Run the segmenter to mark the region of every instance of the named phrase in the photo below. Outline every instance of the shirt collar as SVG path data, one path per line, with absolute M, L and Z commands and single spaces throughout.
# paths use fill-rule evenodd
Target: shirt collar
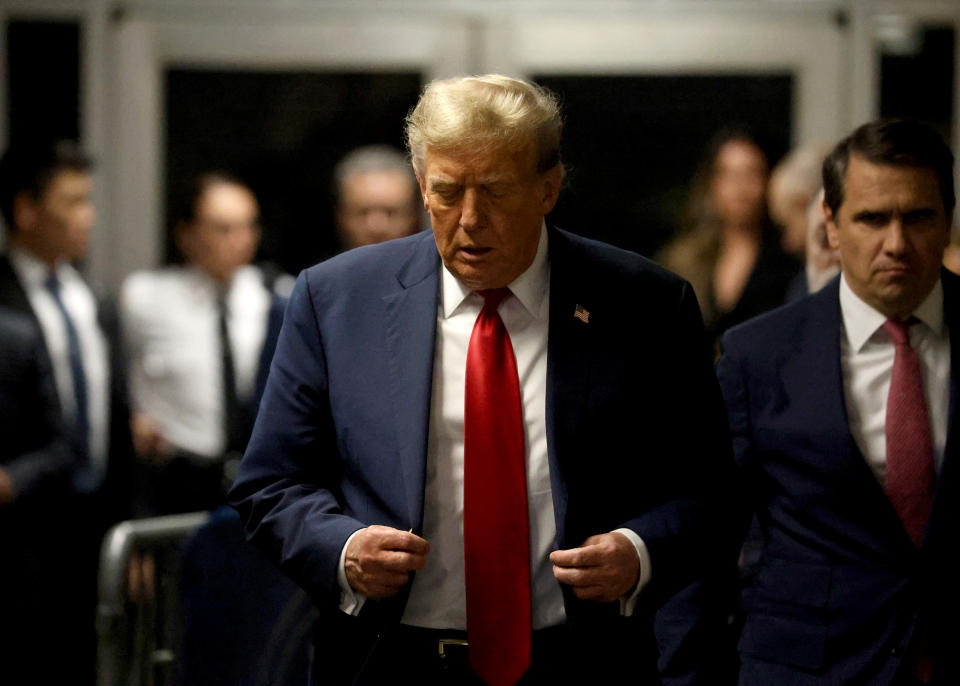
M 29 251 L 21 247 L 11 246 L 8 252 L 11 262 L 23 283 L 32 288 L 44 287 L 51 271 L 49 265 Z M 61 282 L 72 279 L 74 272 L 71 266 L 66 261 L 58 260 L 53 267 L 57 277 Z
M 545 223 L 542 223 L 537 252 L 531 265 L 508 286 L 511 292 L 533 317 L 539 317 L 546 293 L 549 276 L 549 266 L 547 245 L 548 241 Z M 443 317 L 447 318 L 453 315 L 466 299 L 475 293 L 458 280 L 446 267 L 441 267 L 441 292 Z
M 840 304 L 844 328 L 849 345 L 853 351 L 859 352 L 866 343 L 888 318 L 859 298 L 849 286 L 844 275 L 840 282 Z M 931 291 L 911 315 L 924 323 L 937 337 L 942 335 L 944 326 L 943 313 L 943 294 L 942 285 L 939 278 Z
M 199 294 L 203 297 L 209 297 L 212 301 L 220 297 L 228 298 L 236 279 L 237 273 L 234 273 L 229 282 L 225 287 L 218 282 L 205 271 L 198 266 L 187 263 L 183 268 L 186 280 L 195 293 Z

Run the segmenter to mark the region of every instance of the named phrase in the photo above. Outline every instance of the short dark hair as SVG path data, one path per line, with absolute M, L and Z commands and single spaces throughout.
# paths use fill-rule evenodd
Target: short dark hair
M 826 204 L 835 215 L 844 201 L 845 178 L 851 155 L 857 155 L 874 164 L 917 167 L 929 169 L 936 175 L 945 213 L 949 216 L 955 207 L 955 196 L 953 172 L 954 157 L 938 132 L 923 123 L 909 119 L 882 119 L 862 125 L 837 144 L 823 162 L 822 173 Z
M 205 192 L 212 187 L 222 185 L 239 186 L 252 191 L 249 185 L 231 172 L 223 170 L 210 170 L 198 174 L 190 178 L 186 183 L 181 186 L 172 203 L 172 210 L 171 223 L 173 227 L 192 222 L 196 217 L 197 204 Z
M 93 165 L 92 160 L 75 141 L 62 140 L 54 142 L 19 144 L 12 145 L 0 160 L 0 211 L 8 231 L 15 231 L 13 206 L 15 198 L 22 192 L 26 192 L 36 199 L 42 197 L 57 174 L 64 171 L 89 172 Z

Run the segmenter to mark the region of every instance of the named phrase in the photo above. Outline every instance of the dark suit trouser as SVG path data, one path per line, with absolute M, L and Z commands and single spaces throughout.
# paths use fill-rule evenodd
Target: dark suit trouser
M 315 638 L 315 650 L 311 681 L 315 686 L 368 685 L 391 683 L 415 683 L 430 686 L 482 686 L 483 682 L 469 668 L 468 648 L 454 645 L 447 647 L 443 658 L 439 657 L 438 640 L 442 638 L 465 639 L 465 632 L 434 630 L 397 626 L 381 631 L 371 630 L 352 617 L 330 615 L 321 618 Z M 627 682 L 656 686 L 660 681 L 656 668 L 656 653 L 643 650 L 650 642 L 633 640 L 637 636 L 618 622 L 614 626 L 578 631 L 562 626 L 534 632 L 530 668 L 517 686 L 556 686 L 569 683 L 624 683 L 624 675 L 636 675 Z

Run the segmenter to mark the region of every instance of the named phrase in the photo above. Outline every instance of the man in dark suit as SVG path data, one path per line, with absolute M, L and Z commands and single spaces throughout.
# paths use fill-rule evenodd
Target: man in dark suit
M 730 331 L 723 339 L 724 354 L 717 367 L 744 486 L 763 530 L 764 543 L 757 571 L 742 600 L 745 623 L 740 641 L 742 685 L 958 683 L 957 639 L 958 569 L 947 547 L 958 531 L 957 499 L 952 492 L 957 448 L 957 381 L 960 280 L 939 267 L 952 225 L 954 194 L 951 154 L 935 131 L 903 120 L 866 123 L 840 142 L 824 162 L 825 212 L 830 243 L 840 254 L 843 273 L 818 293 Z
M 301 273 L 291 299 L 253 437 L 231 495 L 251 538 L 312 596 L 323 614 L 315 640 L 315 683 L 563 683 L 591 676 L 600 684 L 631 673 L 638 683 L 658 684 L 653 610 L 723 550 L 723 494 L 732 467 L 721 407 L 694 295 L 688 284 L 637 255 L 544 226 L 561 187 L 560 116 L 556 100 L 546 90 L 506 77 L 493 75 L 432 82 L 407 120 L 408 144 L 433 231 L 348 252 Z
M 24 315 L 0 307 L 0 558 L 0 598 L 4 609 L 0 625 L 0 673 L 5 683 L 47 683 L 65 675 L 49 658 L 49 646 L 76 640 L 58 624 L 49 622 L 49 617 L 61 611 L 66 586 L 62 582 L 58 505 L 69 492 L 75 457 L 63 432 L 52 376 L 43 353 L 43 343 L 35 324 Z
M 27 316 L 42 334 L 44 364 L 53 370 L 57 400 L 74 457 L 71 490 L 55 504 L 62 534 L 53 545 L 60 546 L 60 560 L 70 559 L 72 573 L 62 582 L 73 588 L 74 604 L 63 609 L 57 620 L 74 628 L 76 638 L 63 647 L 65 655 L 61 663 L 74 667 L 70 678 L 79 682 L 93 680 L 93 616 L 96 566 L 100 540 L 108 525 L 127 516 L 131 446 L 127 397 L 116 313 L 110 302 L 96 295 L 71 263 L 83 259 L 95 214 L 90 198 L 92 183 L 89 160 L 75 145 L 65 142 L 52 145 L 11 147 L 0 161 L 0 205 L 6 229 L 8 251 L 0 257 L 0 304 Z

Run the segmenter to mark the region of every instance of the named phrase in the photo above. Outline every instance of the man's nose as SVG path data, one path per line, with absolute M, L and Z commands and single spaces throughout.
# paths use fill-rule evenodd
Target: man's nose
M 884 239 L 884 249 L 888 254 L 901 255 L 905 253 L 908 247 L 908 243 L 902 222 L 899 218 L 894 218 L 888 227 Z
M 481 224 L 481 211 L 478 194 L 476 190 L 468 188 L 464 192 L 461 206 L 460 219 L 460 225 L 464 230 L 469 231 L 479 228 Z
M 89 230 L 96 224 L 97 214 L 95 206 L 91 203 L 87 203 L 83 208 L 81 212 L 81 220 L 80 222 L 84 229 Z

